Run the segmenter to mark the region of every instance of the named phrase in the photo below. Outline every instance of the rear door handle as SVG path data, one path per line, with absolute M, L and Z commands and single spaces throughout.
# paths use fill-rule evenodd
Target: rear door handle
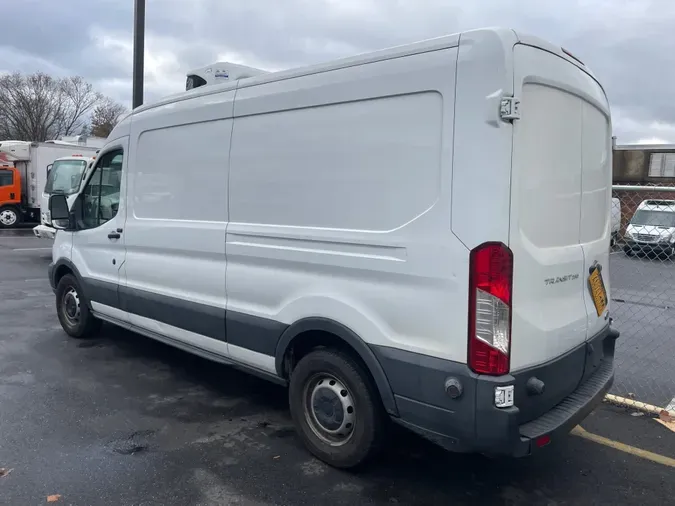
M 121 237 L 120 233 L 118 233 L 115 231 L 112 232 L 108 234 L 108 236 L 109 239 L 118 239 Z

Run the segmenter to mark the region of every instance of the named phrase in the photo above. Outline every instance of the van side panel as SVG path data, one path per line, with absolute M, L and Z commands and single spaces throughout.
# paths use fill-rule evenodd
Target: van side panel
M 441 173 L 440 156 L 443 99 L 439 92 L 425 92 L 299 109 L 237 118 L 234 137 L 232 183 L 238 189 L 231 194 L 233 221 L 294 227 L 388 232 L 400 227 L 422 215 L 438 200 Z M 360 253 L 356 245 L 353 253 Z
M 465 335 L 457 342 L 449 330 L 458 317 L 454 311 L 464 303 L 463 281 L 458 285 L 456 269 L 465 260 L 466 250 L 450 233 L 451 158 L 456 49 L 450 48 L 238 89 L 231 155 L 230 196 L 230 221 L 227 234 L 228 341 L 230 345 L 273 353 L 277 338 L 270 321 L 290 325 L 306 317 L 326 318 L 345 326 L 369 344 L 394 347 L 457 360 L 465 359 Z
M 128 213 L 124 233 L 127 251 L 120 289 L 120 298 L 132 324 L 160 334 L 166 334 L 212 352 L 227 355 L 225 327 L 226 294 L 225 287 L 225 234 L 228 217 L 228 160 L 231 132 L 234 91 L 174 103 L 135 114 L 132 124 L 132 157 L 129 164 L 128 185 Z

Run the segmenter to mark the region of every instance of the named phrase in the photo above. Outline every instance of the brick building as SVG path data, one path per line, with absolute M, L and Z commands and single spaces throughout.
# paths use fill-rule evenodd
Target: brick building
M 640 202 L 646 199 L 662 199 L 675 200 L 675 192 L 658 191 L 659 186 L 675 187 L 675 145 L 619 145 L 613 144 L 613 185 L 633 185 L 654 187 L 654 191 L 617 190 L 613 191 L 613 196 L 620 198 L 622 215 L 622 233 Z

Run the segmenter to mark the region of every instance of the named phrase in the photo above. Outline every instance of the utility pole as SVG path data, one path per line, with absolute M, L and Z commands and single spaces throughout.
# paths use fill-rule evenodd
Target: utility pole
M 132 108 L 136 108 L 143 104 L 144 84 L 144 47 L 145 25 L 145 0 L 134 0 L 134 29 L 133 52 L 133 75 Z

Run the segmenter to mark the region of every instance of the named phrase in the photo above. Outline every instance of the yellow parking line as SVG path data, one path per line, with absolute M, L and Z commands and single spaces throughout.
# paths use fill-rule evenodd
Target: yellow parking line
M 598 435 L 588 432 L 580 426 L 576 426 L 571 432 L 571 434 L 620 451 L 661 464 L 666 466 L 675 468 L 675 459 L 627 445 Z

